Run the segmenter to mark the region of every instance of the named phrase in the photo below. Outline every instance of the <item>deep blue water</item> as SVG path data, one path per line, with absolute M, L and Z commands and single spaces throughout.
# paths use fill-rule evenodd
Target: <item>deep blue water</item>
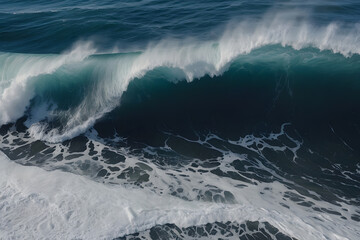
M 0 187 L 0 238 L 59 239 L 112 239 L 117 238 L 166 239 L 358 239 L 360 233 L 360 1 L 350 1 L 82 1 L 2 1 L 0 6 Z
M 71 47 L 78 40 L 92 40 L 98 43 L 98 48 L 110 49 L 117 47 L 124 51 L 128 51 L 128 49 L 146 46 L 150 41 L 158 41 L 165 38 L 174 38 L 178 39 L 191 37 L 203 40 L 216 39 L 223 33 L 225 26 L 231 22 L 237 23 L 243 20 L 253 21 L 262 17 L 268 12 L 298 12 L 305 18 L 315 25 L 326 25 L 332 22 L 354 25 L 359 23 L 360 5 L 358 1 L 226 1 L 177 1 L 57 1 L 2 1 L 0 7 L 1 51 L 6 52 L 37 53 L 59 53 Z

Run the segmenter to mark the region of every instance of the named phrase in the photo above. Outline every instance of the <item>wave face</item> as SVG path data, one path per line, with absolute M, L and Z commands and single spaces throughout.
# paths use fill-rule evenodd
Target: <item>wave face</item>
M 324 1 L 317 3 L 290 1 L 285 3 L 217 1 L 209 3 L 147 1 L 129 2 L 64 1 L 60 3 L 49 3 L 41 0 L 28 3 L 9 1 L 0 5 L 0 214 L 0 238 L 74 239 L 260 239 L 359 239 L 360 203 L 360 92 L 360 24 L 358 3 L 350 1 L 340 3 Z
M 167 40 L 150 46 L 142 52 L 110 54 L 97 54 L 91 43 L 78 43 L 72 50 L 59 55 L 27 55 L 3 53 L 0 57 L 3 68 L 0 108 L 2 112 L 0 124 L 12 122 L 23 116 L 27 109 L 32 119 L 27 123 L 32 135 L 37 138 L 52 142 L 61 142 L 85 132 L 99 119 L 116 108 L 119 104 L 121 96 L 133 79 L 142 78 L 150 71 L 156 70 L 161 72 L 156 78 L 163 76 L 171 81 L 185 79 L 189 82 L 207 75 L 211 77 L 220 76 L 232 66 L 231 72 L 239 71 L 239 76 L 249 70 L 241 70 L 246 63 L 254 65 L 254 69 L 276 63 L 267 70 L 271 76 L 277 71 L 283 71 L 287 76 L 289 69 L 302 67 L 315 68 L 311 64 L 324 69 L 320 64 L 328 64 L 329 68 L 338 61 L 342 62 L 335 71 L 339 76 L 350 68 L 350 78 L 354 78 L 359 74 L 356 70 L 358 63 L 360 29 L 356 26 L 347 30 L 340 29 L 336 24 L 315 28 L 305 21 L 298 21 L 285 15 L 270 15 L 255 23 L 241 22 L 235 29 L 227 30 L 217 42 L 199 42 L 194 40 L 180 41 Z M 351 59 L 342 58 L 334 53 L 339 53 Z M 49 128 L 49 122 L 56 122 L 60 124 L 52 124 Z M 306 48 L 297 55 L 297 50 Z M 47 123 L 40 123 L 45 118 Z M 284 47 L 279 49 L 278 44 Z M 331 52 L 318 52 L 326 50 Z M 242 79 L 238 82 L 246 81 Z

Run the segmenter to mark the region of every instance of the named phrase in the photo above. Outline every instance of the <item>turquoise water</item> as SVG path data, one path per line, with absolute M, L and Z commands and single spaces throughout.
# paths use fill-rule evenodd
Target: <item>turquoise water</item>
M 199 1 L 61 1 L 1 1 L 0 7 L 0 201 L 0 238 L 60 239 L 356 239 L 360 237 L 359 223 L 360 219 L 360 78 L 360 4 L 356 1 Z

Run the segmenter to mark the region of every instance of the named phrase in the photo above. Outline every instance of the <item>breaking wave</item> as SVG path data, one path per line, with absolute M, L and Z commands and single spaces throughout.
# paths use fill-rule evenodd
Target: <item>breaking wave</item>
M 189 82 L 205 76 L 220 76 L 230 69 L 243 68 L 247 63 L 256 64 L 265 62 L 276 65 L 281 65 L 283 71 L 299 64 L 328 65 L 328 69 L 336 65 L 337 71 L 353 70 L 359 66 L 360 43 L 360 25 L 355 23 L 351 26 L 338 23 L 332 23 L 326 26 L 314 26 L 302 14 L 268 14 L 260 20 L 250 20 L 228 25 L 227 29 L 217 41 L 202 42 L 195 39 L 178 40 L 168 39 L 155 43 L 150 43 L 146 49 L 138 52 L 118 53 L 99 53 L 91 42 L 81 42 L 75 45 L 72 50 L 58 55 L 54 54 L 44 55 L 5 53 L 0 54 L 0 69 L 2 73 L 0 83 L 0 125 L 13 122 L 25 115 L 29 117 L 26 123 L 33 137 L 51 142 L 60 142 L 74 137 L 84 132 L 119 105 L 122 96 L 132 80 L 143 77 L 152 70 L 157 70 L 170 81 L 177 81 L 185 79 Z

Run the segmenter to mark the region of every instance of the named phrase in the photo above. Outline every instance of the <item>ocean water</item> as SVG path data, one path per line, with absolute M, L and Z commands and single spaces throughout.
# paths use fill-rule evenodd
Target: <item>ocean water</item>
M 86 1 L 82 0 L 46 1 L 0 0 L 0 239 L 299 239 L 360 239 L 360 2 L 356 0 L 282 1 L 187 1 L 140 0 L 136 1 Z

